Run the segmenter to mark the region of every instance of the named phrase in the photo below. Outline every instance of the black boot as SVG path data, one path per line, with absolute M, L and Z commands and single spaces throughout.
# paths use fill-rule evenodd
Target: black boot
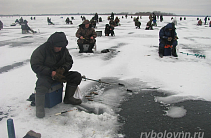
M 79 53 L 83 53 L 84 52 L 83 49 L 83 44 L 78 44 L 80 51 L 79 49 Z
M 164 50 L 164 48 L 160 47 L 159 46 L 159 50 L 158 54 L 159 52 L 159 57 L 163 58 Z
M 76 99 L 72 96 L 74 95 L 76 90 L 78 86 L 70 85 L 67 84 L 66 87 L 64 101 L 63 99 L 64 104 L 69 104 L 78 105 L 82 103 L 81 99 Z
M 176 50 L 176 47 L 174 45 L 172 48 L 172 56 L 177 57 L 178 57 Z
M 87 53 L 94 53 L 92 49 L 93 49 L 94 45 L 95 44 L 89 44 L 89 47 Z
M 45 117 L 45 111 L 44 106 L 45 108 L 45 94 L 40 94 L 36 93 L 35 98 L 36 111 L 36 115 L 38 118 L 42 118 Z

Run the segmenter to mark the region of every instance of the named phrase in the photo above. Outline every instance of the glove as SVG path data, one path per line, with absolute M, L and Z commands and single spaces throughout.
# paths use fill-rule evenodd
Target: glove
M 57 69 L 56 70 L 56 74 L 58 74 L 63 75 L 65 71 L 66 70 L 62 67 L 61 67 Z
M 55 74 L 52 79 L 60 82 L 66 82 L 66 77 L 61 74 L 57 73 L 56 72 L 56 76 Z
M 172 39 L 172 37 L 168 37 L 168 39 L 166 40 L 171 41 Z
M 172 39 L 172 37 L 168 37 L 168 41 L 171 41 Z
M 175 37 L 175 40 L 179 39 L 176 35 Z

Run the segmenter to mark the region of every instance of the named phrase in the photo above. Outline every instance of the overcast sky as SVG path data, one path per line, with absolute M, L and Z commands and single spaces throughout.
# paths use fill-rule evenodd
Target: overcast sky
M 113 13 L 126 12 L 132 13 L 141 12 L 149 12 L 158 11 L 177 14 L 190 15 L 211 15 L 211 0 L 0 0 L 0 14 L 6 15 L 7 14 L 55 14 L 78 13 L 108 13 L 115 12 Z

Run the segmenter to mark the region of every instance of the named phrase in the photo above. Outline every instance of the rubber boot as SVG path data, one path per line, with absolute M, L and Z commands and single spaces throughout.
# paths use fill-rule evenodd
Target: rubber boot
M 177 57 L 178 57 L 176 50 L 176 47 L 174 45 L 172 48 L 172 56 Z
M 45 108 L 44 110 L 45 104 L 45 94 L 38 94 L 36 93 L 35 97 L 36 111 L 36 115 L 38 118 L 42 118 L 45 117 Z
M 76 99 L 72 96 L 74 95 L 76 90 L 78 86 L 72 85 L 68 85 L 67 83 L 66 87 L 64 101 L 63 99 L 64 104 L 69 104 L 78 105 L 82 103 L 81 99 Z
M 80 51 L 79 49 L 79 53 L 83 53 L 84 52 L 83 49 L 83 44 L 78 44 Z
M 89 44 L 89 47 L 87 53 L 93 53 L 92 48 L 93 50 L 94 44 Z
M 159 52 L 159 57 L 163 58 L 164 50 L 164 48 L 160 47 L 159 46 L 159 50 L 158 54 Z

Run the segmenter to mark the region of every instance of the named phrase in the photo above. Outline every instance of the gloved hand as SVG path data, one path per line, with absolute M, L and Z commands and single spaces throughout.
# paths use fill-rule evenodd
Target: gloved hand
M 168 37 L 168 39 L 166 40 L 171 41 L 172 39 L 172 37 Z
M 57 69 L 56 70 L 56 74 L 60 74 L 63 75 L 65 71 L 66 70 L 62 67 L 61 67 Z
M 179 39 L 176 35 L 175 37 L 175 40 Z
M 56 72 L 56 76 L 55 74 L 52 79 L 60 82 L 66 82 L 66 77 L 61 74 L 57 73 Z

